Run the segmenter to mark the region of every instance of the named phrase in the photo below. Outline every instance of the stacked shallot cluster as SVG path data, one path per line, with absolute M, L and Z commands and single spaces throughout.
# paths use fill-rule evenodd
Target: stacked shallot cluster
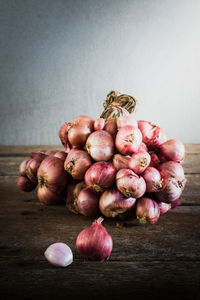
M 89 217 L 94 217 L 101 214 L 107 217 L 119 217 L 123 219 L 135 217 L 142 223 L 155 223 L 161 215 L 180 204 L 179 200 L 185 185 L 186 181 L 181 163 L 184 158 L 184 146 L 179 140 L 167 140 L 165 134 L 161 128 L 147 121 L 136 121 L 132 113 L 135 106 L 135 99 L 128 95 L 121 95 L 111 92 L 107 97 L 104 105 L 105 109 L 101 117 L 95 120 L 88 116 L 79 116 L 70 123 L 66 122 L 60 129 L 59 136 L 66 151 L 56 151 L 32 153 L 30 159 L 23 162 L 20 166 L 20 176 L 18 182 L 19 187 L 26 192 L 32 190 L 38 185 L 38 199 L 45 204 L 55 204 L 65 200 L 67 208 L 74 213 L 79 213 Z

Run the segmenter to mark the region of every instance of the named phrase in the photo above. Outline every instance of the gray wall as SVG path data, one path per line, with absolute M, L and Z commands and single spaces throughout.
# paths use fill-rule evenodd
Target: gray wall
M 76 115 L 87 114 L 96 117 L 101 113 L 103 100 L 108 92 L 113 89 L 134 95 L 139 101 L 136 118 L 149 120 L 163 127 L 169 138 L 178 138 L 185 142 L 200 142 L 199 125 L 200 99 L 200 0 L 144 0 L 140 1 L 128 0 L 51 0 L 17 0 L 0 0 L 0 99 L 1 103 L 0 118 L 0 144 L 8 145 L 47 144 L 55 144 L 59 143 L 57 132 L 61 124 L 67 120 L 71 121 Z

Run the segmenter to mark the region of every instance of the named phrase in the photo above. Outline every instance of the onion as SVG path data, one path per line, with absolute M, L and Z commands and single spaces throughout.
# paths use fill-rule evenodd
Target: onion
M 56 157 L 62 160 L 65 160 L 67 156 L 67 153 L 63 151 L 57 151 L 54 155 L 54 157 Z
M 64 166 L 65 170 L 75 179 L 80 180 L 82 180 L 84 177 L 86 170 L 91 166 L 92 162 L 87 152 L 83 150 L 72 149 L 68 154 L 68 155 L 65 161 Z
M 102 130 L 104 129 L 105 123 L 105 119 L 101 118 L 99 118 L 95 120 L 94 125 L 94 129 L 95 131 Z
M 17 183 L 19 189 L 25 192 L 29 192 L 34 190 L 37 184 L 35 184 L 28 179 L 27 177 L 23 176 L 19 176 Z
M 69 141 L 73 146 L 80 147 L 84 147 L 87 139 L 89 135 L 90 135 L 94 128 L 94 120 L 91 118 L 87 116 L 81 115 L 83 116 L 78 116 L 78 117 L 74 119 L 69 130 L 68 131 L 68 137 Z
M 37 172 L 42 160 L 41 160 L 34 158 L 32 160 L 31 158 L 27 164 L 26 171 L 26 175 L 29 179 L 29 180 L 35 184 L 39 183 L 38 182 L 37 176 Z
M 183 188 L 179 186 L 179 185 L 176 179 L 172 177 L 169 177 L 168 180 L 167 184 L 164 190 L 157 193 L 155 195 L 158 200 L 158 201 L 162 202 L 171 203 L 179 199 L 182 193 Z
M 23 161 L 22 162 L 19 167 L 19 175 L 24 176 L 26 176 L 26 173 L 27 165 L 29 161 L 29 159 Z
M 169 176 L 175 178 L 179 186 L 183 189 L 186 183 L 186 179 L 185 177 L 183 168 L 180 163 L 179 163 L 172 161 L 167 161 L 169 162 L 165 162 L 159 165 L 158 169 L 162 172 L 168 173 L 166 174 Z
M 61 141 L 61 142 L 66 149 L 71 148 L 71 145 L 68 138 L 68 132 L 71 126 L 71 123 L 65 122 L 61 127 L 59 131 L 59 137 Z
M 58 194 L 54 192 L 44 185 L 43 186 L 39 186 L 38 189 L 37 193 L 39 201 L 44 204 L 49 205 L 54 205 L 59 203 L 62 202 L 63 199 L 61 194 L 60 193 Z
M 65 200 L 67 209 L 72 212 L 76 214 L 78 214 L 79 213 L 78 208 L 76 202 L 76 200 L 78 196 L 80 191 L 86 187 L 86 184 L 83 182 L 78 183 L 74 181 L 75 182 L 70 183 L 67 187 L 66 196 Z
M 117 126 L 116 119 L 113 119 L 106 121 L 105 127 L 104 129 L 111 134 L 113 138 L 116 136 L 117 132 Z
M 130 126 L 127 126 L 120 128 L 116 136 L 115 144 L 118 151 L 123 154 L 126 155 L 130 155 L 135 152 L 137 152 L 140 145 L 142 141 L 142 135 L 140 131 L 137 127 Z
M 138 126 L 137 122 L 134 117 L 134 116 L 130 114 L 128 115 L 123 115 L 117 118 L 116 117 L 117 128 L 120 128 L 126 126 L 132 126 L 136 127 Z
M 62 243 L 54 243 L 47 248 L 44 254 L 45 258 L 49 261 L 48 262 L 55 266 L 61 267 L 65 267 L 69 265 L 73 262 L 73 255 L 71 250 L 66 244 Z
M 110 164 L 106 162 L 99 162 L 95 163 L 86 171 L 85 176 L 85 183 L 90 187 L 92 187 L 95 191 L 100 192 L 114 184 L 116 172 L 115 168 Z
M 57 193 L 61 193 L 65 188 L 68 182 L 68 178 L 67 174 L 64 169 L 63 161 L 60 159 L 56 157 L 46 157 L 42 162 L 39 167 L 37 175 L 38 175 L 38 182 L 40 187 L 44 186 L 48 187 L 51 191 Z
M 166 137 L 162 129 L 159 127 L 149 122 L 145 121 L 138 121 L 138 128 L 139 128 L 141 132 L 143 137 L 143 141 L 151 151 L 156 149 L 162 144 L 166 141 Z
M 85 188 L 84 188 L 80 191 L 76 200 L 76 205 L 79 213 L 80 213 L 88 217 L 92 217 L 96 216 L 99 210 L 99 197 L 97 193 L 92 189 L 88 187 L 87 187 Z
M 102 130 L 98 131 L 96 131 L 91 134 L 88 138 L 86 144 L 86 149 L 91 156 L 95 161 L 108 161 L 112 156 L 114 152 L 114 145 L 112 136 L 106 131 Z
M 181 162 L 184 158 L 185 152 L 185 148 L 182 142 L 172 139 L 167 141 L 158 147 L 158 154 L 160 158 L 161 161 L 170 161 Z
M 148 152 L 148 149 L 145 143 L 142 142 L 139 147 L 137 151 L 140 152 L 144 151 L 142 152 Z
M 171 206 L 172 211 L 174 209 L 178 206 L 182 204 L 181 203 L 179 200 L 176 200 L 174 201 L 170 204 Z
M 102 225 L 103 218 L 100 217 L 100 218 L 94 221 L 91 226 L 81 231 L 78 236 L 76 241 L 76 245 L 79 252 L 81 256 L 88 259 L 96 261 L 101 261 L 108 260 L 110 255 L 112 251 L 113 243 L 112 238 L 110 235 Z
M 136 174 L 140 174 L 144 172 L 147 167 L 149 166 L 151 159 L 151 158 L 148 152 L 147 152 L 141 151 L 143 152 L 138 152 L 133 154 L 130 159 L 128 163 L 128 167 L 133 170 Z
M 158 221 L 160 214 L 160 210 L 157 203 L 153 200 L 149 198 L 140 198 L 142 199 L 138 199 L 136 203 L 136 216 L 140 223 L 144 224 L 146 223 L 153 224 Z
M 144 179 L 141 177 L 140 177 L 131 170 L 129 169 L 122 169 L 118 171 L 116 177 L 116 183 L 117 187 L 121 193 L 127 197 L 139 198 L 142 197 L 146 190 L 146 185 Z
M 162 202 L 161 202 L 157 204 L 159 205 L 158 206 L 160 210 L 160 215 L 162 215 L 166 213 L 167 211 L 171 209 L 171 204 Z
M 128 164 L 130 159 L 130 156 L 126 156 L 119 154 L 115 154 L 112 161 L 113 165 L 117 171 L 118 170 L 125 168 L 128 168 Z
M 103 193 L 100 199 L 99 204 L 100 209 L 103 215 L 107 217 L 113 217 L 119 216 L 123 214 L 128 211 L 129 211 L 133 208 L 136 201 L 136 199 L 131 197 L 127 198 L 121 193 L 120 193 L 118 189 L 114 187 L 107 190 Z
M 146 191 L 150 193 L 153 192 L 159 192 L 159 191 L 164 189 L 167 183 L 168 177 L 166 173 L 164 171 L 160 173 L 156 168 L 152 167 L 148 167 L 144 172 L 142 175 L 146 183 Z
M 160 159 L 158 158 L 157 154 L 153 153 L 155 152 L 151 152 L 149 153 L 151 157 L 151 161 L 149 166 L 152 167 L 158 168 L 156 167 L 158 167 L 160 163 Z

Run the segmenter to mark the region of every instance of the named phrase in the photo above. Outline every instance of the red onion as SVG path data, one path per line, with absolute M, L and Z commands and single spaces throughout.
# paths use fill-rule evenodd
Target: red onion
M 164 172 L 168 174 L 168 176 L 175 178 L 177 182 L 180 187 L 180 188 L 184 188 L 186 182 L 186 178 L 185 177 L 183 168 L 180 163 L 179 163 L 172 161 L 167 161 L 169 162 L 165 162 L 159 165 L 158 169 L 162 172 Z
M 162 144 L 166 141 L 166 137 L 162 129 L 159 127 L 149 122 L 145 121 L 138 121 L 138 128 L 139 128 L 141 132 L 143 137 L 143 141 L 151 151 L 156 149 Z
M 76 245 L 79 252 L 81 256 L 88 259 L 96 261 L 101 261 L 108 260 L 110 255 L 112 251 L 113 243 L 112 238 L 110 235 L 102 225 L 103 218 L 100 217 L 100 218 L 94 221 L 91 226 L 81 231 L 78 236 L 76 241 Z
M 130 156 L 126 156 L 119 154 L 115 154 L 112 161 L 113 165 L 117 171 L 118 170 L 125 168 L 128 168 L 128 163 L 130 159 Z
M 22 162 L 19 167 L 19 175 L 24 176 L 26 176 L 26 173 L 27 165 L 29 161 L 29 159 L 23 161 Z
M 26 175 L 29 179 L 32 182 L 36 184 L 38 183 L 37 174 L 37 172 L 42 160 L 39 160 L 35 158 L 32 159 L 31 158 L 27 164 L 26 171 Z
M 113 217 L 119 216 L 132 209 L 136 201 L 136 199 L 131 197 L 127 198 L 121 193 L 120 193 L 118 189 L 114 187 L 107 190 L 103 193 L 100 199 L 99 204 L 100 209 L 103 215 L 107 217 Z
M 114 145 L 112 136 L 106 131 L 102 130 L 98 131 L 96 131 L 91 134 L 90 135 L 87 140 L 86 145 L 86 149 L 91 156 L 95 161 L 108 161 L 112 156 L 114 152 Z
M 36 159 L 41 161 L 47 156 L 46 153 L 50 152 L 48 151 L 44 153 L 39 153 L 41 152 L 37 153 L 33 152 L 29 153 L 29 157 L 32 158 Z
M 155 194 L 156 198 L 161 202 L 171 203 L 179 199 L 182 193 L 183 188 L 179 186 L 179 185 L 176 179 L 172 177 L 169 177 L 168 180 L 167 184 L 164 190 Z
M 87 187 L 85 188 L 84 188 L 80 191 L 76 200 L 76 204 L 78 209 L 78 212 L 88 217 L 92 217 L 96 216 L 99 210 L 99 197 L 97 193 L 92 189 L 88 187 Z
M 65 122 L 61 127 L 59 131 L 59 137 L 61 141 L 61 142 L 66 149 L 71 148 L 71 145 L 68 138 L 68 132 L 71 126 L 71 123 Z
M 137 122 L 134 117 L 134 116 L 130 114 L 128 115 L 123 115 L 117 118 L 116 119 L 117 127 L 120 128 L 126 126 L 132 126 L 136 127 L 138 126 Z
M 28 179 L 27 177 L 23 176 L 19 176 L 17 183 L 19 189 L 20 189 L 25 192 L 29 192 L 34 190 L 37 184 L 35 184 Z
M 94 129 L 95 131 L 102 130 L 104 129 L 105 123 L 105 119 L 101 118 L 99 118 L 95 120 L 94 125 Z
M 118 171 L 116 177 L 116 184 L 118 189 L 127 197 L 131 197 L 138 198 L 142 197 L 146 190 L 146 185 L 144 179 L 141 177 L 140 177 L 131 170 L 129 169 L 122 169 Z
M 68 182 L 68 177 L 66 172 L 64 169 L 64 165 L 62 160 L 56 157 L 46 157 L 41 163 L 37 173 L 39 186 L 46 186 L 53 192 L 57 193 L 61 193 L 65 188 Z
M 146 223 L 153 224 L 158 221 L 160 214 L 160 210 L 157 203 L 153 200 L 149 198 L 140 198 L 142 199 L 138 199 L 136 203 L 136 216 L 140 223 L 144 224 Z
M 91 118 L 87 116 L 81 115 L 83 116 L 78 116 L 78 117 L 74 119 L 69 130 L 68 131 L 68 137 L 69 141 L 73 146 L 80 147 L 84 147 L 87 139 L 89 135 L 90 135 L 94 128 L 94 120 Z
M 153 153 L 155 152 L 151 152 L 149 153 L 151 157 L 151 161 L 149 166 L 152 167 L 158 168 L 156 167 L 158 167 L 160 163 L 160 159 L 158 158 L 157 154 Z
M 137 152 L 140 145 L 142 141 L 142 135 L 140 131 L 137 127 L 130 126 L 127 126 L 120 128 L 117 134 L 115 142 L 117 150 L 121 153 L 125 155 L 130 155 L 135 152 Z
M 137 151 L 140 152 L 144 151 L 142 152 L 148 152 L 148 149 L 145 143 L 142 142 L 139 147 Z
M 160 158 L 161 161 L 170 161 L 181 162 L 184 158 L 185 152 L 185 148 L 182 142 L 172 139 L 167 141 L 158 147 L 158 154 Z
M 67 153 L 63 151 L 57 151 L 54 155 L 54 157 L 56 157 L 62 160 L 65 160 L 67 156 Z
M 68 155 L 65 161 L 64 166 L 65 170 L 75 179 L 80 180 L 82 180 L 84 177 L 86 170 L 91 166 L 92 162 L 87 152 L 83 150 L 72 149 L 68 154 Z
M 161 174 L 156 168 L 150 167 L 148 167 L 144 172 L 142 175 L 146 183 L 146 191 L 150 193 L 153 192 L 159 192 L 159 191 L 164 189 L 167 183 L 168 177 L 166 173 L 165 172 L 161 172 Z
M 105 131 L 109 132 L 112 136 L 113 137 L 115 137 L 117 132 L 117 126 L 116 119 L 110 119 L 112 120 L 108 120 L 105 125 Z
M 79 194 L 82 189 L 86 188 L 86 184 L 83 181 L 78 183 L 74 181 L 75 182 L 70 183 L 67 187 L 67 189 L 65 201 L 66 201 L 66 206 L 68 209 L 70 211 L 77 214 L 79 213 L 76 201 Z
M 54 205 L 59 203 L 62 202 L 63 199 L 60 193 L 58 194 L 50 190 L 47 186 L 43 185 L 44 186 L 39 186 L 38 189 L 37 193 L 39 201 L 44 204 L 49 205 Z
M 157 204 L 159 205 L 158 206 L 160 210 L 160 215 L 162 215 L 166 213 L 167 211 L 171 209 L 171 204 L 162 202 L 161 202 Z
M 179 200 L 176 200 L 174 201 L 170 204 L 171 206 L 172 211 L 174 209 L 178 206 L 182 204 L 181 203 Z
M 149 166 L 151 159 L 151 158 L 148 152 L 145 152 L 141 151 L 143 152 L 138 152 L 133 154 L 130 159 L 128 163 L 128 167 L 133 170 L 136 174 L 140 174 L 144 172 L 147 167 Z
M 106 162 L 98 162 L 94 164 L 86 171 L 85 176 L 85 182 L 88 186 L 93 188 L 95 191 L 100 192 L 114 184 L 116 172 L 115 168 L 110 164 Z

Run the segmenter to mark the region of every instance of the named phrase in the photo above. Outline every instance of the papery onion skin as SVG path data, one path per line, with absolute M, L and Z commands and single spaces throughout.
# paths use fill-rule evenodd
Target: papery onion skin
M 68 174 L 67 173 L 64 169 L 64 165 L 62 160 L 56 157 L 53 157 L 49 156 L 51 157 L 46 157 L 41 163 L 37 173 L 39 186 L 43 186 L 44 185 L 48 187 L 51 191 L 57 194 L 58 193 L 62 193 L 66 186 L 69 180 Z
M 19 175 L 24 176 L 26 176 L 26 173 L 27 165 L 30 159 L 29 159 L 22 161 L 22 162 L 19 167 Z
M 30 192 L 34 190 L 36 186 L 37 185 L 33 183 L 25 176 L 19 176 L 17 183 L 19 189 L 25 192 Z
M 159 202 L 158 205 L 158 206 L 160 210 L 160 215 L 163 215 L 164 214 L 171 209 L 171 204 L 163 202 Z
M 37 191 L 37 195 L 40 202 L 46 205 L 54 205 L 62 202 L 63 198 L 61 194 L 57 194 L 50 190 L 48 187 L 44 186 L 39 186 Z
M 94 129 L 94 120 L 88 116 L 82 115 L 74 119 L 68 132 L 68 137 L 70 144 L 79 148 L 84 147 L 87 139 Z
M 140 177 L 131 170 L 129 169 L 121 169 L 117 172 L 116 177 L 116 184 L 118 189 L 121 193 L 127 197 L 139 198 L 143 196 L 146 190 L 146 184 L 143 178 L 141 177 Z
M 116 119 L 117 127 L 118 129 L 125 126 L 132 126 L 136 127 L 138 126 L 137 122 L 134 117 L 134 116 L 130 114 L 128 115 L 123 115 L 117 118 Z
M 96 216 L 99 211 L 99 195 L 92 189 L 88 187 L 87 187 L 85 188 L 84 188 L 80 191 L 76 200 L 76 205 L 79 213 L 83 214 L 83 215 L 88 217 L 92 217 Z
M 144 172 L 145 170 L 149 165 L 151 161 L 151 158 L 148 152 L 141 151 L 143 152 L 138 152 L 133 154 L 128 162 L 128 167 L 132 170 L 137 174 L 140 174 Z
M 84 177 L 85 173 L 92 163 L 91 159 L 87 152 L 83 150 L 72 149 L 68 154 L 68 155 L 65 161 L 64 166 L 65 170 L 75 179 L 77 180 L 81 180 L 85 178 Z
M 181 201 L 177 200 L 173 201 L 171 204 L 170 202 L 171 208 L 172 210 L 176 208 L 177 206 L 181 205 Z
M 130 159 L 130 156 L 125 156 L 121 154 L 115 154 L 113 157 L 112 163 L 115 169 L 118 170 L 125 168 L 128 168 L 128 164 Z
M 113 243 L 112 238 L 108 232 L 106 230 L 101 224 L 103 220 L 101 217 L 100 218 L 94 221 L 91 226 L 81 231 L 78 236 L 76 241 L 76 245 L 79 252 L 81 256 L 90 260 L 97 261 L 101 261 L 108 260 L 112 251 Z
M 142 135 L 140 131 L 137 127 L 130 126 L 126 126 L 119 129 L 117 135 L 116 134 L 115 144 L 118 151 L 122 154 L 126 155 L 130 155 L 138 151 L 138 149 L 142 141 Z
M 163 131 L 160 127 L 153 124 L 150 122 L 141 120 L 139 121 L 138 122 L 138 128 L 139 128 L 141 132 L 143 137 L 142 140 L 145 143 L 149 150 L 154 150 L 156 149 L 167 140 L 166 137 L 165 133 Z
M 150 152 L 151 160 L 150 165 L 148 166 L 157 168 L 159 166 L 160 162 L 160 160 L 157 154 L 153 152 Z
M 95 120 L 94 125 L 94 129 L 95 131 L 102 130 L 104 129 L 105 123 L 105 119 L 101 118 L 99 118 Z
M 100 131 L 95 131 L 88 137 L 85 148 L 92 158 L 96 161 L 108 161 L 112 156 L 114 152 L 114 144 L 112 136 L 107 131 L 103 130 L 98 130 Z
M 138 148 L 137 152 L 143 152 L 141 151 L 148 152 L 148 149 L 145 143 L 142 142 Z
M 110 119 L 112 120 L 108 120 L 105 125 L 104 130 L 110 133 L 113 138 L 115 138 L 115 137 L 117 133 L 117 129 L 118 131 L 117 126 L 116 119 Z
M 74 200 L 75 200 L 74 191 L 76 184 L 77 183 L 74 182 L 70 183 L 67 187 L 65 198 L 64 201 L 65 199 L 67 209 L 71 212 L 76 213 L 74 214 L 78 214 L 77 208 L 76 208 Z
M 186 179 L 185 177 L 183 168 L 180 163 L 179 163 L 172 161 L 168 161 L 159 165 L 158 169 L 160 172 L 164 172 L 168 174 L 168 176 L 175 178 L 179 186 L 183 189 L 186 183 Z
M 71 126 L 71 123 L 67 122 L 65 122 L 61 127 L 59 131 L 59 137 L 61 141 L 61 142 L 66 149 L 71 148 L 71 145 L 68 138 L 68 132 Z
M 32 158 L 32 160 L 31 158 L 27 164 L 26 171 L 26 175 L 29 179 L 29 180 L 35 184 L 39 183 L 38 182 L 37 176 L 37 172 L 42 160 L 36 159 L 37 158 Z
M 155 194 L 156 199 L 161 202 L 171 203 L 179 199 L 181 196 L 183 189 L 183 187 L 180 187 L 180 186 L 175 178 L 169 176 L 167 184 L 163 190 Z
M 66 244 L 62 243 L 54 243 L 47 248 L 44 254 L 45 258 L 53 265 L 59 267 L 65 267 L 69 265 L 73 262 L 73 255 L 71 250 Z
M 148 167 L 144 172 L 142 175 L 146 183 L 146 190 L 148 193 L 157 192 L 158 192 L 164 189 L 167 183 L 168 177 L 167 173 L 163 171 L 164 172 L 159 172 L 156 168 L 152 167 Z
M 88 186 L 92 188 L 97 192 L 101 192 L 105 189 L 108 188 L 114 184 L 116 172 L 115 168 L 110 164 L 106 162 L 99 162 L 95 163 L 86 171 L 85 176 L 85 182 Z
M 172 140 L 168 140 L 164 143 L 160 145 L 157 151 L 161 161 L 171 161 L 180 162 L 184 160 L 185 150 L 185 148 L 182 142 L 178 141 L 180 140 L 170 139 Z
M 56 157 L 64 161 L 65 161 L 66 157 L 67 157 L 67 153 L 63 151 L 57 151 L 54 155 L 54 157 Z
M 149 198 L 141 198 L 137 200 L 136 205 L 136 216 L 140 223 L 143 224 L 147 223 L 152 224 L 156 223 L 158 220 L 160 216 L 160 210 L 157 203 L 153 200 Z
M 110 188 L 103 193 L 100 198 L 99 205 L 100 210 L 104 216 L 113 218 L 117 216 L 120 216 L 129 211 L 133 208 L 136 201 L 136 199 L 132 197 L 127 198 L 115 187 L 111 188 Z

